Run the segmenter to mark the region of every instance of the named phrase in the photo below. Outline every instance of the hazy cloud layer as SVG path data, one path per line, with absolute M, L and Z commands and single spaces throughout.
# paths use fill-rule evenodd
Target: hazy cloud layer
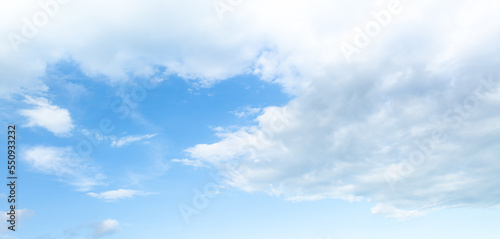
M 94 186 L 103 184 L 102 180 L 106 177 L 97 171 L 98 170 L 87 160 L 78 156 L 71 147 L 57 147 L 35 146 L 25 149 L 24 157 L 21 158 L 29 164 L 32 170 L 46 174 L 57 176 L 58 180 L 60 180 L 74 186 L 79 190 L 84 191 L 90 190 Z

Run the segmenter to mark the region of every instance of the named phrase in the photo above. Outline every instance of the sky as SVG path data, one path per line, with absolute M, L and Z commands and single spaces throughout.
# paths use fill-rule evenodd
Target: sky
M 140 238 L 273 239 L 458 238 L 498 239 L 500 219 L 500 55 L 500 2 L 492 0 L 392 1 L 356 0 L 352 1 L 202 0 L 99 1 L 95 0 L 0 0 L 0 113 L 2 154 L 7 157 L 8 125 L 16 125 L 16 231 L 9 230 L 9 188 L 5 184 L 0 191 L 0 239 L 118 239 Z M 7 159 L 4 163 L 4 182 L 8 183 Z

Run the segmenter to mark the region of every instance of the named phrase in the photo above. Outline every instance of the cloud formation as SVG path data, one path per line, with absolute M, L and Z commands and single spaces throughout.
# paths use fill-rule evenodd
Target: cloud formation
M 99 238 L 110 235 L 114 233 L 119 230 L 119 223 L 117 220 L 113 219 L 107 219 L 94 226 L 93 233 L 93 238 Z
M 155 193 L 150 193 L 139 191 L 127 189 L 118 189 L 118 190 L 102 192 L 101 193 L 97 193 L 91 192 L 86 194 L 88 195 L 99 199 L 102 199 L 106 201 L 114 201 L 119 199 L 130 198 L 134 197 L 135 196 L 145 196 L 154 194 Z
M 259 108 L 255 108 L 248 106 L 244 107 L 241 107 L 236 110 L 232 111 L 231 113 L 232 113 L 239 118 L 242 118 L 257 114 L 262 110 Z
M 148 134 L 144 135 L 128 136 L 127 136 L 117 139 L 112 139 L 111 146 L 114 147 L 120 147 L 128 145 L 132 143 L 149 139 L 157 135 L 158 134 Z
M 58 106 L 54 105 L 49 101 L 43 97 L 35 98 L 27 96 L 24 102 L 32 106 L 32 109 L 26 109 L 20 110 L 20 114 L 28 118 L 28 122 L 23 126 L 30 127 L 38 126 L 44 128 L 58 136 L 70 136 L 71 130 L 75 127 L 69 111 Z
M 500 204 L 499 181 L 495 179 L 500 171 L 500 165 L 494 156 L 500 154 L 500 143 L 495 135 L 500 134 L 500 128 L 495 124 L 500 118 L 497 109 L 500 105 L 500 72 L 495 65 L 499 63 L 498 48 L 494 43 L 500 34 L 500 29 L 489 21 L 500 22 L 487 7 L 499 8 L 498 4 L 462 2 L 446 10 L 446 17 L 440 15 L 443 9 L 437 5 L 427 2 L 404 4 L 404 12 L 387 28 L 349 64 L 338 61 L 323 68 L 316 74 L 301 70 L 305 65 L 280 59 L 278 53 L 269 53 L 261 55 L 262 78 L 278 78 L 289 73 L 280 64 L 296 67 L 303 77 L 308 77 L 309 81 L 286 106 L 267 110 L 257 117 L 258 127 L 245 127 L 218 135 L 221 141 L 209 144 L 200 144 L 186 150 L 192 160 L 207 162 L 228 175 L 230 185 L 249 191 L 260 191 L 294 201 L 313 200 L 330 198 L 354 201 L 364 200 L 376 203 L 371 212 L 394 218 L 418 216 L 437 209 L 451 207 L 480 207 Z M 491 19 L 475 13 L 479 12 L 490 13 Z M 308 60 L 307 56 L 296 51 L 290 56 L 302 56 Z M 456 19 L 456 25 L 443 19 Z M 465 32 L 473 37 L 466 37 Z
M 86 160 L 78 157 L 71 147 L 57 147 L 35 146 L 27 148 L 22 159 L 30 165 L 31 169 L 45 174 L 57 176 L 59 181 L 60 180 L 74 186 L 81 191 L 88 191 L 94 186 L 103 184 L 102 180 L 106 177 L 102 174 Z
M 170 162 L 179 163 L 187 166 L 191 166 L 196 168 L 203 167 L 207 167 L 207 166 L 203 164 L 203 162 L 199 160 L 181 159 L 174 159 Z
M 444 78 L 433 80 L 442 86 L 442 91 L 435 91 L 434 85 L 427 86 L 420 74 L 414 74 L 414 83 L 419 79 L 420 83 L 408 84 L 403 80 L 396 82 L 388 89 L 383 83 L 347 81 L 341 82 L 325 81 L 313 88 L 310 93 L 300 96 L 282 108 L 286 114 L 277 114 L 268 109 L 257 118 L 259 126 L 242 128 L 225 134 L 217 134 L 222 140 L 212 144 L 200 144 L 186 150 L 193 160 L 206 162 L 227 173 L 231 185 L 249 191 L 262 191 L 294 201 L 334 198 L 352 201 L 365 200 L 382 203 L 373 208 L 372 212 L 397 218 L 420 215 L 427 211 L 445 207 L 494 205 L 500 203 L 500 195 L 493 189 L 500 187 L 499 181 L 494 179 L 500 170 L 500 165 L 495 158 L 499 151 L 500 142 L 494 136 L 500 134 L 500 129 L 496 124 L 500 118 L 495 109 L 500 107 L 500 80 L 490 83 L 495 87 L 485 88 L 478 78 L 455 79 L 455 87 L 447 86 L 452 80 Z M 412 92 L 414 87 L 419 87 L 423 92 Z M 391 80 L 390 74 L 380 80 Z M 226 169 L 227 165 L 233 165 L 231 169 Z M 474 92 L 480 92 L 477 98 Z M 342 89 L 338 84 L 345 85 Z

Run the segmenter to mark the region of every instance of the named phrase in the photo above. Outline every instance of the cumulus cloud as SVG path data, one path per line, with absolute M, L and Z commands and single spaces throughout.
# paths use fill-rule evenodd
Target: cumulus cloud
M 157 135 L 158 134 L 147 134 L 145 135 L 127 136 L 117 139 L 113 139 L 111 143 L 111 146 L 114 147 L 120 147 L 128 145 L 135 142 L 142 141 L 146 139 L 149 139 Z
M 500 169 L 500 165 L 495 158 L 499 151 L 500 142 L 494 136 L 500 133 L 500 128 L 495 124 L 500 118 L 495 109 L 500 106 L 499 79 L 494 88 L 487 88 L 481 85 L 479 78 L 455 79 L 456 88 L 449 86 L 450 78 L 432 79 L 442 89 L 437 92 L 434 85 L 427 85 L 420 73 L 413 76 L 412 85 L 402 78 L 387 90 L 383 84 L 369 81 L 325 81 L 320 83 L 307 94 L 300 96 L 281 109 L 286 114 L 279 114 L 268 109 L 258 119 L 259 127 L 244 127 L 230 133 L 220 134 L 221 141 L 211 144 L 200 144 L 186 150 L 192 159 L 209 163 L 228 174 L 230 185 L 249 191 L 262 191 L 294 201 L 334 198 L 352 201 L 365 200 L 384 203 L 374 207 L 373 212 L 397 218 L 421 215 L 437 208 L 460 206 L 486 206 L 500 203 L 500 195 L 494 188 L 500 187 L 498 180 L 494 180 Z M 232 163 L 233 167 L 228 170 L 225 166 Z M 480 88 L 479 98 L 474 94 Z M 379 81 L 384 82 L 384 75 Z M 414 87 L 422 89 L 417 92 Z
M 257 118 L 258 126 L 245 127 L 226 133 L 218 133 L 220 140 L 214 143 L 197 145 L 186 150 L 192 160 L 202 160 L 227 173 L 230 185 L 249 191 L 261 191 L 293 201 L 314 200 L 332 198 L 353 201 L 365 200 L 376 203 L 371 212 L 398 219 L 421 215 L 437 209 L 451 207 L 481 207 L 500 204 L 499 181 L 495 179 L 500 171 L 500 165 L 494 156 L 500 154 L 498 137 L 500 129 L 495 123 L 500 119 L 497 109 L 500 105 L 500 72 L 496 66 L 499 61 L 495 40 L 500 34 L 500 29 L 488 22 L 500 22 L 488 8 L 489 4 L 460 1 L 460 4 L 447 8 L 447 17 L 459 21 L 459 25 L 451 24 L 439 16 L 443 8 L 429 2 L 403 5 L 405 13 L 393 19 L 392 25 L 362 50 L 357 59 L 349 64 L 334 60 L 317 75 L 299 69 L 302 65 L 268 54 L 262 55 L 262 77 L 272 79 L 292 74 L 279 64 L 297 65 L 298 73 L 308 77 L 310 82 L 285 107 L 265 109 Z M 453 38 L 466 32 L 474 37 Z M 481 16 L 478 12 L 484 13 L 492 18 Z
M 69 111 L 58 106 L 54 105 L 49 101 L 43 97 L 35 98 L 27 96 L 25 102 L 34 108 L 20 110 L 20 114 L 28 118 L 28 123 L 24 126 L 29 127 L 39 126 L 46 129 L 58 136 L 69 136 L 71 131 L 74 127 Z
M 118 190 L 102 192 L 101 193 L 97 193 L 91 192 L 86 194 L 88 195 L 99 199 L 102 199 L 106 201 L 112 201 L 125 198 L 131 198 L 135 196 L 145 196 L 154 194 L 155 193 L 150 193 L 139 191 L 127 189 L 118 189 Z
M 10 36 L 16 35 L 26 40 L 12 42 L 8 36 L 0 44 L 0 59 L 2 77 L 0 94 L 4 96 L 30 89 L 42 89 L 45 84 L 38 79 L 44 74 L 47 65 L 70 59 L 80 66 L 87 76 L 99 76 L 113 83 L 127 81 L 129 75 L 139 74 L 149 66 L 164 66 L 167 74 L 174 74 L 193 81 L 202 86 L 207 86 L 240 74 L 254 74 L 267 81 L 280 83 L 291 93 L 309 84 L 309 79 L 302 76 L 319 74 L 322 68 L 341 54 L 336 47 L 331 47 L 331 43 L 366 18 L 366 11 L 373 8 L 371 1 L 361 0 L 354 3 L 344 3 L 340 1 L 284 2 L 278 0 L 266 1 L 248 1 L 232 9 L 222 21 L 212 2 L 197 0 L 175 1 L 130 1 L 124 6 L 121 1 L 108 1 L 104 4 L 96 0 L 82 2 L 72 1 L 49 1 L 57 4 L 57 11 L 48 13 L 36 2 L 24 1 L 9 2 L 8 7 L 0 9 L 0 13 L 9 24 L 0 24 L 0 30 Z M 49 15 L 47 23 L 42 24 L 33 18 L 40 14 Z M 111 8 L 116 10 L 112 16 L 107 10 Z
M 57 4 L 58 10 L 50 17 L 44 27 L 37 27 L 33 19 L 34 14 L 47 12 L 36 3 L 27 1 L 12 2 L 0 12 L 10 24 L 0 24 L 1 32 L 5 32 L 9 36 L 16 35 L 25 39 L 14 43 L 7 38 L 0 42 L 0 62 L 4 67 L 0 73 L 6 77 L 1 82 L 2 95 L 12 94 L 26 88 L 39 88 L 44 85 L 37 78 L 44 74 L 46 65 L 70 58 L 79 64 L 89 76 L 103 75 L 113 82 L 126 81 L 129 73 L 136 73 L 151 65 L 161 65 L 167 67 L 167 73 L 176 74 L 187 79 L 200 79 L 200 85 L 210 85 L 216 82 L 241 73 L 250 64 L 250 60 L 256 56 L 261 46 L 249 43 L 257 41 L 259 37 L 244 39 L 252 34 L 239 33 L 235 35 L 227 28 L 223 27 L 211 2 L 190 1 L 153 1 L 145 3 L 140 1 L 131 1 L 124 5 L 119 1 L 110 1 L 104 4 L 98 1 L 87 1 L 83 3 L 71 1 L 65 4 Z M 116 14 L 109 16 L 108 9 L 118 6 Z M 186 26 L 177 24 L 180 19 L 191 19 L 195 21 L 183 21 Z M 89 14 L 94 21 L 89 22 L 81 18 Z M 32 32 L 28 30 L 31 34 L 23 34 L 23 29 L 31 27 Z M 239 40 L 248 43 L 248 47 L 242 48 Z M 71 34 L 73 39 L 81 39 L 77 41 L 68 39 L 67 34 Z M 235 30 L 237 26 L 228 26 Z M 169 30 L 164 30 L 167 25 Z
M 57 176 L 58 179 L 71 185 L 82 191 L 86 191 L 97 185 L 101 185 L 105 176 L 98 172 L 98 171 L 89 161 L 78 156 L 71 147 L 57 147 L 35 146 L 27 148 L 22 159 L 30 165 L 31 169 L 45 174 Z

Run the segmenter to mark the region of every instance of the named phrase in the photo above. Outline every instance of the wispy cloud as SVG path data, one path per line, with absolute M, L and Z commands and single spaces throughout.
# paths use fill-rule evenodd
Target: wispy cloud
M 105 237 L 114 234 L 120 230 L 120 224 L 118 220 L 114 219 L 107 219 L 102 221 L 84 224 L 76 227 L 70 228 L 66 228 L 62 234 L 49 237 L 52 238 L 73 238 L 96 239 Z M 42 237 L 46 239 L 46 236 Z
M 78 157 L 71 147 L 54 147 L 36 146 L 27 149 L 23 159 L 30 165 L 33 170 L 46 174 L 57 176 L 60 180 L 74 186 L 79 190 L 84 191 L 90 190 L 93 186 L 100 185 L 105 176 L 98 172 L 96 168 L 91 165 L 85 160 Z
M 73 121 L 70 114 L 68 110 L 52 104 L 50 101 L 42 97 L 34 98 L 27 96 L 24 102 L 34 107 L 33 108 L 20 110 L 20 114 L 28 118 L 28 123 L 25 124 L 26 127 L 32 127 L 37 126 L 42 127 L 48 130 L 58 136 L 71 136 L 70 131 L 74 128 Z
M 204 161 L 199 160 L 181 159 L 174 159 L 170 162 L 179 163 L 180 163 L 184 165 L 196 167 L 196 168 L 201 167 L 208 167 L 207 165 L 202 162 Z
M 113 147 L 120 147 L 128 145 L 132 143 L 144 140 L 149 139 L 157 135 L 158 134 L 148 134 L 146 135 L 141 135 L 143 136 L 138 135 L 134 136 L 127 136 L 117 139 L 119 140 L 114 139 L 112 140 L 111 145 Z
M 107 219 L 93 226 L 93 238 L 99 238 L 110 235 L 116 232 L 120 229 L 119 227 L 119 223 L 117 220 L 113 219 Z
M 35 214 L 36 213 L 32 210 L 26 209 L 17 209 L 16 212 L 18 219 L 24 220 L 25 219 Z M 0 213 L 2 221 L 3 222 L 10 219 L 9 218 L 9 217 L 5 211 L 0 211 Z
M 378 204 L 372 208 L 371 211 L 374 214 L 379 214 L 384 215 L 389 218 L 393 218 L 401 220 L 407 219 L 408 218 L 422 216 L 426 214 L 426 213 L 419 210 L 406 210 L 400 209 L 390 204 Z
M 261 108 L 253 108 L 249 106 L 245 106 L 247 107 L 241 107 L 233 111 L 230 112 L 239 118 L 242 118 L 257 114 L 261 111 Z
M 135 196 L 145 196 L 154 194 L 156 193 L 152 193 L 139 191 L 127 189 L 118 189 L 120 190 L 108 191 L 100 193 L 96 193 L 92 192 L 86 194 L 88 195 L 99 199 L 102 199 L 106 201 L 115 201 L 115 200 L 127 198 L 131 198 Z

